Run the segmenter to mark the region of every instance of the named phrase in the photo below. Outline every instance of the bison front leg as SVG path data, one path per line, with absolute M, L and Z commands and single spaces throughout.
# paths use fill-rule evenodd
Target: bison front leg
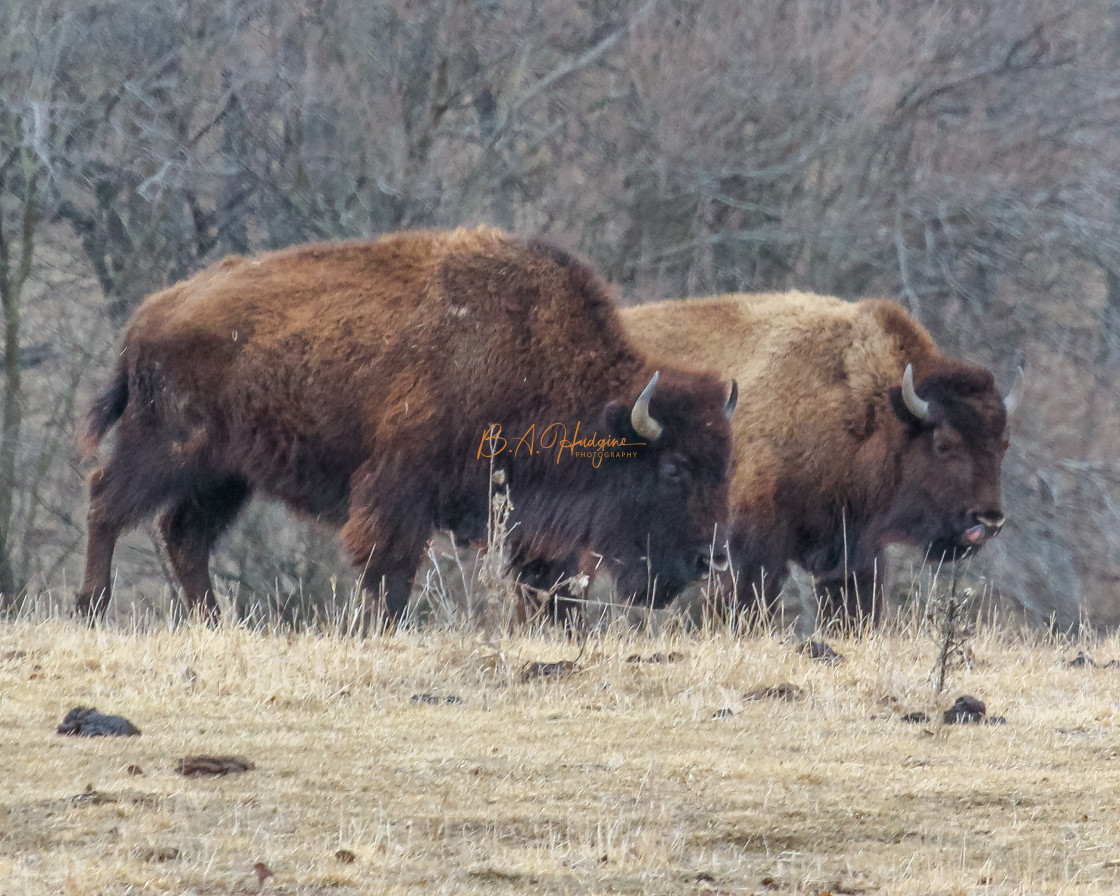
M 774 621 L 783 584 L 787 577 L 791 535 L 786 528 L 767 517 L 758 519 L 751 510 L 741 510 L 730 541 L 730 569 L 715 576 L 707 591 L 709 599 L 706 604 L 707 615 L 714 624 L 726 625 L 735 630 L 748 630 L 754 626 L 766 627 Z
M 582 594 L 577 592 L 575 582 L 583 569 L 576 556 L 560 560 L 529 559 L 517 554 L 510 563 L 510 571 L 515 572 L 520 586 L 520 593 L 526 605 L 524 615 L 529 620 L 548 620 L 570 631 L 580 628 L 584 618 L 584 600 Z
M 858 628 L 867 623 L 875 624 L 881 617 L 884 609 L 885 593 L 881 567 L 872 566 L 866 569 L 850 572 L 845 576 L 818 579 L 815 586 L 818 605 L 818 622 L 821 627 Z
M 388 631 L 394 630 L 403 616 L 410 596 L 412 582 L 434 525 L 430 494 L 420 486 L 407 487 L 403 478 L 361 472 L 354 477 L 351 493 L 350 515 L 341 532 L 341 538 L 360 574 L 360 583 L 364 599 L 360 627 L 363 634 L 382 626 Z
M 701 610 L 706 624 L 716 627 L 725 627 L 735 631 L 747 631 L 756 626 L 765 627 L 775 620 L 779 595 L 786 572 L 782 569 L 779 577 L 756 563 L 734 564 L 732 569 L 712 573 L 704 583 L 701 591 L 702 603 Z

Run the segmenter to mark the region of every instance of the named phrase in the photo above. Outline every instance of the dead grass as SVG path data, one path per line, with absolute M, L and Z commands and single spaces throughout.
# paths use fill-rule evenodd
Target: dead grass
M 363 641 L 310 634 L 277 635 L 242 627 L 88 631 L 58 618 L 0 623 L 0 894 L 310 893 L 759 893 L 1012 894 L 1113 892 L 1120 885 L 1118 669 L 1067 666 L 1079 648 L 1104 661 L 1120 656 L 1116 638 L 1071 648 L 988 627 L 973 640 L 974 666 L 954 674 L 936 706 L 928 679 L 937 648 L 931 638 L 908 631 L 833 643 L 847 661 L 834 667 L 809 660 L 779 636 L 607 634 L 581 648 L 553 633 L 492 641 L 477 633 L 428 629 Z M 141 737 L 84 739 L 53 733 L 66 711 L 78 703 L 125 715 L 142 729 Z M 1007 725 L 953 726 L 901 723 L 903 711 L 944 709 L 959 692 L 978 695 Z M 254 771 L 217 779 L 187 779 L 175 773 L 176 760 L 193 753 L 238 754 L 256 763 Z M 582 670 L 559 679 L 522 677 L 527 663 L 577 659 Z M 746 699 L 755 688 L 788 682 L 805 691 L 802 700 Z M 463 703 L 413 703 L 420 694 L 460 697 Z M 674 654 L 676 662 L 627 662 L 629 657 Z M 276 872 L 260 886 L 253 868 L 259 861 Z

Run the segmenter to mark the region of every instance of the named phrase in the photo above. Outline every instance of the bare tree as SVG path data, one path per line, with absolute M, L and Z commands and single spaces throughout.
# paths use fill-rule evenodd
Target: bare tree
M 905 300 L 945 347 L 992 366 L 1002 378 L 1027 361 L 1028 390 L 1006 470 L 1011 523 L 983 560 L 998 589 L 1039 617 L 1120 621 L 1114 570 L 1120 561 L 1118 341 L 1120 254 L 1114 238 L 1120 206 L 1120 16 L 1114 0 L 915 4 L 898 0 L 586 0 L 272 3 L 205 0 L 163 5 L 129 0 L 12 0 L 0 7 L 0 284 L 5 330 L 3 430 L 0 434 L 0 587 L 7 596 L 61 568 L 80 531 L 78 458 L 65 445 L 87 355 L 108 356 L 125 319 L 143 296 L 231 253 L 420 226 L 492 223 L 550 236 L 596 260 L 632 301 L 731 290 L 806 288 L 848 296 L 891 293 Z M 332 570 L 320 546 L 279 566 L 249 562 L 277 521 L 261 514 L 232 536 L 227 574 L 248 590 Z M 48 322 L 62 310 L 82 315 L 85 339 L 72 346 L 65 333 L 27 340 L 27 313 Z M 154 557 L 137 552 L 135 578 L 159 573 Z M 43 344 L 52 361 L 28 368 Z

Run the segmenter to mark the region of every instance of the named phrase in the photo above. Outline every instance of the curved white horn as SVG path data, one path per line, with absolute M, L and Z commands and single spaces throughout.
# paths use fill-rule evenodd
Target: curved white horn
M 659 377 L 659 370 L 653 376 L 648 384 L 638 398 L 633 407 L 631 415 L 631 423 L 635 431 L 643 437 L 651 441 L 656 441 L 662 433 L 662 426 L 650 415 L 649 403 L 657 384 Z
M 1016 378 L 1011 389 L 1007 395 L 1003 400 L 1005 409 L 1007 415 L 1011 416 L 1022 400 L 1025 389 L 1025 377 L 1021 364 L 1018 368 Z
M 902 389 L 902 398 L 907 408 L 914 416 L 923 421 L 927 420 L 930 413 L 929 402 L 922 399 L 917 395 L 914 386 L 912 364 L 908 364 L 903 374 Z

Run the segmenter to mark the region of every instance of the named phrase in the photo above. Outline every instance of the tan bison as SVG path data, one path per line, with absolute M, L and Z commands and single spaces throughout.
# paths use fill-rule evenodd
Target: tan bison
M 587 265 L 555 248 L 486 229 L 396 234 L 372 241 L 298 247 L 249 259 L 234 256 L 146 300 L 129 323 L 111 384 L 89 412 L 89 449 L 115 430 L 107 459 L 91 474 L 86 569 L 76 606 L 80 614 L 97 616 L 109 601 L 111 556 L 121 531 L 158 512 L 169 558 L 188 608 L 218 614 L 207 563 L 214 544 L 253 493 L 281 500 L 303 515 L 341 527 L 342 540 L 371 590 L 383 592 L 390 623 L 400 617 L 426 543 L 434 528 L 451 529 L 461 541 L 484 539 L 492 465 L 504 472 L 515 507 L 511 537 L 516 564 L 545 580 L 578 574 L 595 562 L 612 572 L 622 592 L 662 604 L 709 569 L 712 539 L 726 520 L 731 442 L 725 386 L 712 376 L 673 369 L 631 348 L 601 279 Z
M 959 558 L 978 549 L 1002 528 L 1001 463 L 1008 445 L 1007 414 L 1012 399 L 1005 403 L 989 370 L 944 358 L 925 329 L 894 301 L 872 300 L 851 303 L 828 297 L 795 292 L 787 294 L 737 295 L 657 303 L 625 310 L 623 320 L 628 334 L 641 350 L 737 378 L 745 403 L 733 421 L 736 465 L 732 483 L 732 561 L 737 570 L 740 604 L 761 597 L 767 607 L 793 560 L 815 575 L 825 612 L 834 617 L 874 616 L 882 599 L 872 582 L 882 583 L 881 551 L 891 542 L 922 546 L 931 562 Z

